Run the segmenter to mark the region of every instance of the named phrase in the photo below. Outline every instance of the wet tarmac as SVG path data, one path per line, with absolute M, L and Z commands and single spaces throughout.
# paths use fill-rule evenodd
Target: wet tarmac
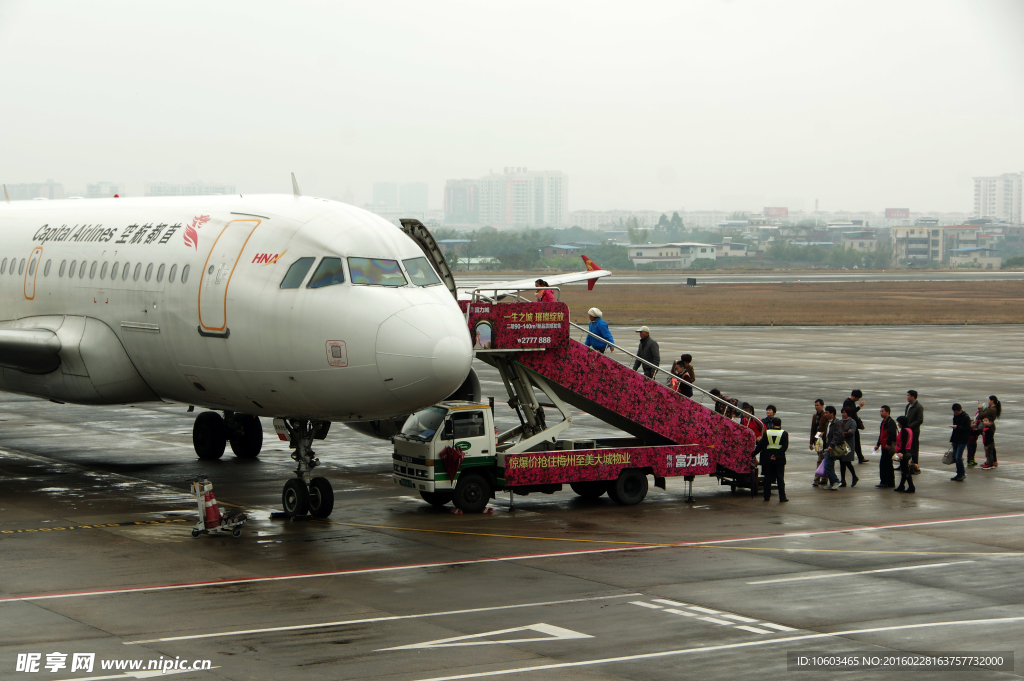
M 786 653 L 1016 652 L 1018 671 L 1024 664 L 1024 477 L 1020 343 L 1024 326 L 717 329 L 654 328 L 665 360 L 685 350 L 694 355 L 698 382 L 762 407 L 773 401 L 793 441 L 787 468 L 788 505 L 734 493 L 706 478 L 695 482 L 696 503 L 684 503 L 683 481 L 672 479 L 638 506 L 585 502 L 566 492 L 496 500 L 491 515 L 453 515 L 405 494 L 390 478 L 390 446 L 337 426 L 316 449 L 337 492 L 330 521 L 289 522 L 270 519 L 291 469 L 288 451 L 265 422 L 264 452 L 257 461 L 198 461 L 191 448 L 192 419 L 182 405 L 86 408 L 0 394 L 0 678 L 145 678 L 137 672 L 101 669 L 102 662 L 210 660 L 210 671 L 167 671 L 183 679 L 602 679 L 756 679 L 789 677 Z M 853 387 L 866 393 L 864 443 L 873 444 L 878 406 L 884 401 L 902 413 L 906 388 L 916 388 L 926 411 L 918 492 L 911 496 L 877 488 L 877 458 L 858 466 L 859 485 L 830 493 L 810 486 L 814 457 L 804 445 L 814 397 L 839 405 Z M 996 438 L 1001 466 L 991 471 L 969 469 L 967 482 L 953 483 L 951 468 L 941 465 L 953 400 L 968 406 L 994 392 L 1004 404 Z M 239 538 L 189 535 L 197 513 L 186 481 L 199 474 L 210 476 L 220 503 L 245 508 L 254 516 Z M 579 413 L 568 436 L 608 435 L 611 429 Z M 493 369 L 478 363 L 486 395 L 504 395 Z M 959 670 L 947 678 L 1019 678 L 1021 673 Z M 15 672 L 19 655 L 40 653 L 39 674 Z M 907 671 L 844 671 L 849 678 L 906 678 Z M 94 669 L 71 671 L 73 653 L 95 653 Z M 47 671 L 47 654 L 66 653 L 65 667 Z M 614 328 L 615 337 L 634 342 L 632 330 Z M 498 404 L 502 425 L 515 418 Z

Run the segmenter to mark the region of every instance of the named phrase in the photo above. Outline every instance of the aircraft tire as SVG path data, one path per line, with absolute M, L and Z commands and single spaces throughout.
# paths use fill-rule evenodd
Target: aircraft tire
M 282 506 L 285 513 L 288 517 L 302 516 L 307 514 L 309 509 L 309 500 L 310 494 L 305 482 L 297 478 L 292 478 L 285 483 L 282 493 Z
M 258 416 L 250 415 L 235 415 L 235 421 L 242 431 L 240 435 L 229 440 L 232 451 L 238 458 L 250 459 L 258 457 L 262 447 L 263 439 L 263 430 Z
M 200 413 L 195 420 L 193 430 L 193 445 L 198 457 L 204 460 L 213 460 L 220 459 L 224 452 L 226 444 L 226 430 L 223 418 L 219 413 L 209 411 Z
M 638 469 L 624 469 L 616 480 L 609 487 L 609 495 L 613 500 L 622 505 L 634 505 L 640 503 L 646 496 L 648 489 L 647 475 Z
M 334 495 L 333 488 L 329 480 L 323 477 L 315 477 L 311 479 L 309 487 L 309 509 L 310 515 L 316 518 L 328 518 L 333 510 L 334 502 Z
M 491 487 L 485 477 L 477 473 L 464 473 L 459 476 L 454 492 L 453 499 L 454 505 L 464 513 L 481 513 L 486 507 L 493 495 Z
M 570 487 L 574 493 L 583 498 L 590 500 L 596 499 L 602 496 L 608 490 L 609 484 L 604 481 L 581 481 L 570 483 Z
M 420 494 L 424 501 L 436 507 L 442 507 L 453 500 L 453 495 L 449 492 L 431 492 L 421 491 Z

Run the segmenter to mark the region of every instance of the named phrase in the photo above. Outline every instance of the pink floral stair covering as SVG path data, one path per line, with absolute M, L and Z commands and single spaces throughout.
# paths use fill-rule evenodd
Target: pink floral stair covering
M 567 345 L 538 352 L 519 352 L 515 361 L 547 379 L 562 399 L 644 440 L 647 445 L 696 444 L 709 453 L 712 462 L 737 473 L 745 473 L 751 470 L 755 436 L 749 428 L 733 421 L 703 406 L 600 353 L 592 351 L 577 341 L 569 340 Z

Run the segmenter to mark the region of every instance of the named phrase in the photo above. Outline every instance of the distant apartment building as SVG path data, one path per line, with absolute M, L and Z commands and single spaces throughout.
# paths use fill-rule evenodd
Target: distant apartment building
M 716 245 L 712 244 L 688 242 L 678 243 L 632 245 L 628 246 L 628 257 L 636 266 L 653 264 L 655 269 L 688 269 L 694 260 L 703 259 L 716 260 Z
M 991 218 L 1013 224 L 1022 224 L 1022 191 L 1024 183 L 1024 172 L 1018 173 L 1008 173 L 997 176 L 979 177 L 974 177 L 974 218 Z
M 198 196 L 235 194 L 235 185 L 198 182 L 184 183 L 148 182 L 144 186 L 144 196 Z
M 582 246 L 575 244 L 554 244 L 542 248 L 541 251 L 542 255 L 548 257 L 555 256 L 574 255 L 578 255 L 582 253 Z
M 407 183 L 399 186 L 398 199 L 399 208 L 404 212 L 420 214 L 425 213 L 428 209 L 428 183 Z
M 878 247 L 878 241 L 873 230 L 860 230 L 854 231 L 842 232 L 840 244 L 845 248 L 860 252 L 874 252 Z
M 506 167 L 503 173 L 494 173 L 479 179 L 479 224 L 501 227 L 546 226 L 565 226 L 569 219 L 567 176 L 559 171 L 529 171 L 524 167 Z
M 479 193 L 479 181 L 469 179 L 453 180 L 446 181 L 444 193 L 444 223 L 451 224 L 475 225 L 480 224 Z
M 393 209 L 399 209 L 399 187 L 398 183 L 392 182 L 377 182 L 373 184 L 372 199 L 372 206 L 378 208 L 386 210 Z
M 648 210 L 610 210 L 606 211 L 586 210 L 577 210 L 570 214 L 570 226 L 578 226 L 585 229 L 594 230 L 602 227 L 617 226 L 621 225 L 631 218 L 636 218 L 640 225 L 652 228 L 657 225 L 662 215 L 671 216 L 674 211 L 663 212 Z
M 965 268 L 994 269 L 1000 269 L 1002 261 L 998 251 L 993 249 L 975 247 L 973 248 L 963 248 L 951 249 L 949 252 L 949 263 L 950 267 Z
M 10 200 L 53 199 L 61 199 L 65 197 L 63 187 L 60 183 L 56 183 L 52 180 L 48 180 L 44 183 L 36 183 L 16 184 L 6 185 L 6 189 Z
M 96 183 L 87 185 L 86 194 L 86 198 L 111 198 L 117 195 L 124 194 L 122 186 L 109 182 L 98 182 Z
M 681 214 L 685 227 L 692 230 L 696 228 L 706 230 L 716 227 L 719 223 L 728 220 L 731 213 L 723 211 L 687 211 Z
M 901 265 L 924 265 L 941 263 L 946 258 L 945 227 L 915 227 L 892 227 L 891 234 L 894 256 Z

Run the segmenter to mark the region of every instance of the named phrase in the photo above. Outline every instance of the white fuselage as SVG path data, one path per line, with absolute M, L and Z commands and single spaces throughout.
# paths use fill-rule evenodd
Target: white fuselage
M 348 421 L 403 415 L 443 399 L 460 385 L 470 370 L 472 348 L 464 317 L 445 285 L 416 286 L 404 261 L 424 257 L 420 248 L 394 225 L 366 211 L 340 203 L 309 197 L 268 195 L 41 201 L 0 204 L 0 329 L 49 329 L 61 340 L 60 367 L 48 373 L 30 373 L 10 368 L 0 369 L 0 390 L 80 403 L 115 403 L 159 399 L 256 415 Z M 410 282 L 399 286 L 353 284 L 349 257 L 397 261 L 388 281 Z M 307 286 L 324 257 L 341 258 L 345 282 L 314 288 Z M 291 265 L 301 258 L 313 259 L 294 289 L 280 286 Z

